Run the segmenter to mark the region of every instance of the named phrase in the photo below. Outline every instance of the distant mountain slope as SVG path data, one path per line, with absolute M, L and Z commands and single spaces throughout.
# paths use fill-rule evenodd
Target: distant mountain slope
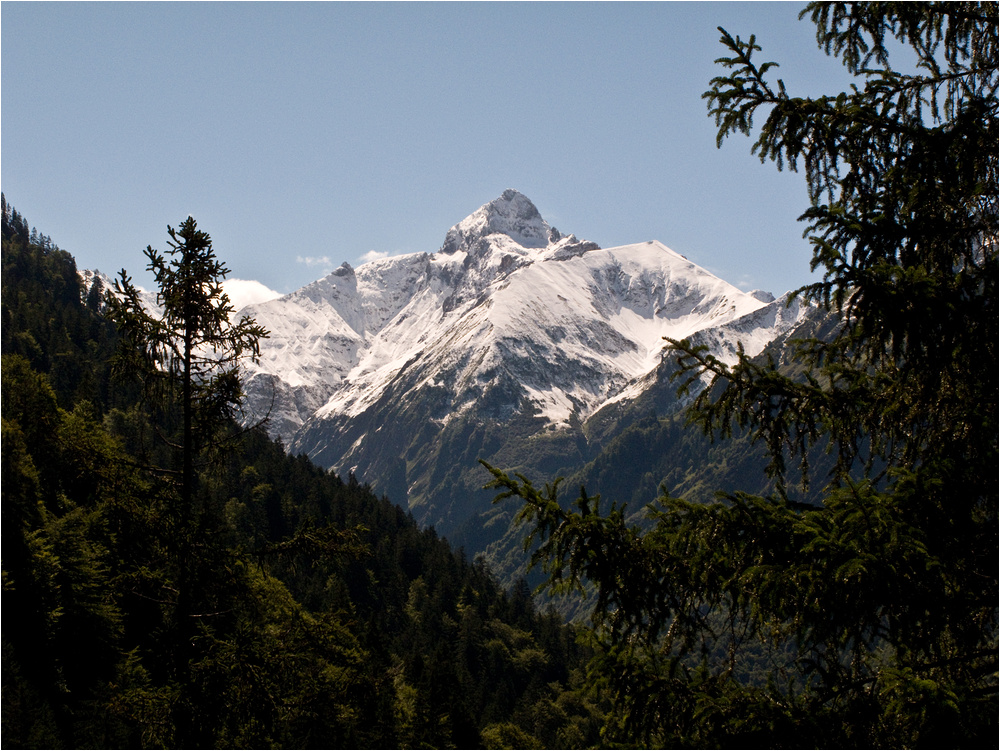
M 327 277 L 282 298 L 244 309 L 272 332 L 250 383 L 251 404 L 260 413 L 270 408 L 272 430 L 295 453 L 305 453 L 324 466 L 354 473 L 446 535 L 457 534 L 478 549 L 473 522 L 491 502 L 477 458 L 543 475 L 572 472 L 592 459 L 601 445 L 626 427 L 633 404 L 645 403 L 658 414 L 678 407 L 672 389 L 664 386 L 669 364 L 660 361 L 664 337 L 698 337 L 722 360 L 732 361 L 738 340 L 752 355 L 793 327 L 805 311 L 762 293 L 744 293 L 655 241 L 604 249 L 551 228 L 526 197 L 511 189 L 448 230 L 440 250 L 374 261 L 355 269 L 345 264 Z

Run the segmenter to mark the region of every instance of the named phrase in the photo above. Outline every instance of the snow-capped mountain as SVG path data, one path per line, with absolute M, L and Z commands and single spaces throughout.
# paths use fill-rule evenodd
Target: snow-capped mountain
M 326 277 L 284 297 L 244 308 L 271 332 L 250 375 L 251 408 L 260 414 L 269 411 L 271 429 L 294 453 L 308 453 L 316 462 L 343 472 L 351 471 L 400 504 L 408 505 L 418 519 L 450 534 L 489 503 L 490 495 L 478 492 L 485 479 L 476 459 L 552 472 L 587 460 L 587 420 L 604 408 L 633 400 L 663 385 L 663 337 L 698 337 L 722 360 L 733 361 L 738 340 L 751 355 L 794 327 L 804 311 L 763 293 L 744 293 L 655 241 L 604 249 L 551 228 L 526 197 L 510 189 L 449 229 L 440 250 L 372 261 L 354 269 L 346 263 Z M 666 396 L 658 408 L 672 408 Z

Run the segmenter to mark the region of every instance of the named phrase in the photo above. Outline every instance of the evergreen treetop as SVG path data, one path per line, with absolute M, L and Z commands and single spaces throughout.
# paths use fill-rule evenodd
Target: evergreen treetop
M 182 423 L 181 439 L 177 447 L 182 456 L 182 482 L 184 506 L 190 507 L 193 488 L 195 455 L 219 426 L 232 417 L 244 398 L 239 364 L 245 356 L 256 362 L 259 355 L 259 341 L 269 333 L 247 315 L 232 323 L 235 311 L 221 284 L 230 270 L 215 256 L 210 236 L 197 228 L 195 219 L 189 216 L 176 230 L 168 226 L 169 248 L 165 255 L 149 246 L 144 251 L 158 288 L 156 301 L 162 308 L 162 315 L 155 315 L 145 308 L 141 295 L 124 268 L 115 282 L 115 294 L 108 296 L 108 316 L 117 323 L 122 340 L 116 367 L 120 374 L 137 375 L 161 397 L 178 399 Z

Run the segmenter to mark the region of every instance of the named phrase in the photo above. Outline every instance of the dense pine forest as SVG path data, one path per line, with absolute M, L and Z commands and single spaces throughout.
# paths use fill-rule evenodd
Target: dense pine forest
M 141 383 L 112 374 L 123 355 L 118 330 L 104 314 L 109 301 L 98 277 L 85 289 L 72 256 L 35 230 L 4 198 L 2 267 L 3 569 L 3 735 L 5 747 L 584 747 L 598 743 L 604 710 L 601 698 L 584 680 L 588 651 L 555 613 L 538 613 L 526 584 L 503 592 L 487 569 L 354 480 L 325 473 L 304 457 L 291 457 L 259 427 L 248 431 L 224 420 L 197 454 L 194 500 L 185 512 L 176 470 L 177 404 L 155 399 Z

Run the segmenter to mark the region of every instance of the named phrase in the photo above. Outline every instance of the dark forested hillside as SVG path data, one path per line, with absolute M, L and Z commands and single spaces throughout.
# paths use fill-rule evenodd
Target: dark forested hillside
M 83 399 L 103 404 L 109 399 L 109 363 L 113 346 L 114 326 L 95 312 L 99 311 L 103 292 L 99 278 L 90 289 L 85 289 L 73 257 L 35 229 L 29 231 L 27 221 L 12 207 L 8 205 L 3 197 L 2 312 L 2 354 L 21 354 L 37 370 L 46 374 L 62 407 Z
M 481 562 L 471 562 L 431 530 L 421 530 L 408 514 L 355 481 L 327 474 L 304 457 L 290 457 L 260 429 L 247 431 L 225 422 L 198 456 L 198 487 L 189 510 L 181 503 L 176 470 L 176 413 L 151 401 L 140 385 L 110 378 L 120 341 L 105 316 L 102 289 L 84 289 L 72 257 L 38 233 L 3 200 L 2 479 L 3 539 L 3 735 L 5 747 L 581 747 L 598 743 L 602 702 L 583 678 L 587 651 L 557 615 L 537 612 L 525 583 L 505 592 Z

